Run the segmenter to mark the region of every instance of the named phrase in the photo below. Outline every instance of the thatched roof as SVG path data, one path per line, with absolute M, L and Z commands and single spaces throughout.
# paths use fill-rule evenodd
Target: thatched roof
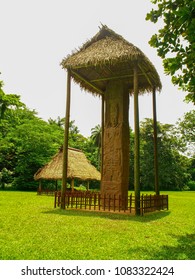
M 82 151 L 77 149 L 69 148 L 68 149 L 68 173 L 67 177 L 73 179 L 71 178 L 75 178 L 83 180 L 100 180 L 100 172 L 92 165 L 91 165 Z M 36 180 L 44 179 L 49 180 L 58 180 L 62 179 L 62 171 L 63 155 L 63 151 L 61 148 L 60 151 L 54 156 L 50 162 L 41 168 L 35 173 L 34 178 Z
M 121 79 L 128 85 L 130 93 L 133 93 L 133 69 L 135 62 L 138 66 L 139 88 L 139 93 L 151 92 L 155 86 L 156 90 L 161 90 L 161 82 L 158 74 L 154 66 L 141 50 L 107 27 L 108 26 L 103 25 L 99 32 L 90 40 L 85 43 L 81 48 L 71 55 L 68 55 L 61 63 L 62 67 L 71 71 L 71 75 L 76 82 L 84 89 L 95 94 L 103 94 L 106 88 L 108 81 Z

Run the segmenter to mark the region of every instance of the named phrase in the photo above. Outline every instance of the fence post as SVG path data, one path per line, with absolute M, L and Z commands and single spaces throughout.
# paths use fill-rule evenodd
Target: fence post
M 85 208 L 86 210 L 87 202 L 87 198 L 85 194 L 85 203 L 84 201 Z
M 96 196 L 97 196 L 95 192 L 93 196 L 94 196 L 94 211 L 96 208 L 96 200 L 97 200 Z
M 57 195 L 56 200 L 57 198 L 57 205 L 59 208 L 60 204 L 60 197 L 61 193 L 58 191 L 56 195 Z
M 89 208 L 91 211 L 92 202 L 92 198 L 90 193 L 88 198 L 89 204 Z M 86 197 L 85 198 L 86 200 Z
M 110 212 L 110 195 L 109 193 L 108 202 L 108 209 Z
M 54 208 L 56 208 L 56 193 L 55 191 L 54 204 Z
M 132 201 L 132 193 L 130 196 L 130 207 L 129 205 L 130 209 L 130 213 L 131 213 Z
M 78 197 L 79 196 L 75 195 L 76 201 L 76 209 L 77 209 Z
M 164 208 L 164 200 L 163 195 L 160 195 L 159 198 L 159 210 L 163 210 Z
M 98 206 L 100 212 L 101 206 L 101 194 L 99 192 L 98 197 Z
M 122 205 L 124 205 L 124 214 L 126 212 L 126 206 L 127 206 L 128 201 L 126 197 L 124 197 L 124 199 L 123 199 L 123 197 L 122 197 L 122 200 L 124 200 L 124 201 L 122 201 Z M 124 203 L 123 203 L 124 202 Z
M 75 199 L 75 195 L 74 192 L 71 192 L 71 208 L 73 208 L 74 203 Z
M 144 211 L 144 195 L 142 193 L 141 200 L 141 214 L 143 217 Z
M 105 212 L 106 203 L 105 205 L 106 201 L 106 194 L 104 194 L 104 210 Z

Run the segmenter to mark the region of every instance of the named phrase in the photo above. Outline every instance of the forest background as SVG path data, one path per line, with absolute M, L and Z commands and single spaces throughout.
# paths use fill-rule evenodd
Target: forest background
M 3 90 L 3 83 L 1 80 L 0 85 L 0 189 L 32 190 L 36 190 L 39 184 L 33 180 L 34 173 L 51 159 L 63 144 L 64 130 L 64 119 L 59 117 L 56 119 L 41 120 L 35 110 L 31 110 L 20 100 L 20 96 L 15 94 L 6 94 Z M 185 113 L 182 119 L 179 119 L 175 125 L 158 123 L 158 147 L 159 169 L 159 182 L 161 190 L 195 190 L 195 109 Z M 140 140 L 141 170 L 140 174 L 141 186 L 141 190 L 154 190 L 153 128 L 152 119 L 145 118 L 140 124 Z M 98 169 L 100 169 L 101 153 L 101 128 L 99 124 L 91 129 L 91 137 L 85 137 L 79 133 L 79 129 L 76 125 L 73 119 L 70 123 L 69 140 L 69 146 L 83 151 L 91 163 Z M 134 172 L 134 131 L 130 128 L 130 167 L 129 190 L 134 188 L 134 180 L 133 176 Z M 46 181 L 44 184 L 46 188 L 54 188 L 55 182 Z M 99 183 L 93 181 L 89 186 L 96 189 L 99 188 Z M 84 184 L 86 183 L 77 181 L 76 185 Z

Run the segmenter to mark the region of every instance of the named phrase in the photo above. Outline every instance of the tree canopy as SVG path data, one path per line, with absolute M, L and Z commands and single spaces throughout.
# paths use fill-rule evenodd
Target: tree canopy
M 160 189 L 169 190 L 180 190 L 186 185 L 190 178 L 190 175 L 187 171 L 190 165 L 190 159 L 182 154 L 183 150 L 183 144 L 180 139 L 177 135 L 176 127 L 174 125 L 166 124 L 162 124 L 158 122 L 157 125 L 158 157 L 159 165 L 159 181 Z M 141 147 L 141 184 L 142 190 L 149 190 L 154 189 L 154 162 L 153 125 L 152 119 L 145 119 L 141 124 L 140 129 L 141 139 L 140 143 Z
M 151 0 L 152 4 L 156 4 L 156 8 L 151 10 L 145 18 L 156 24 L 162 18 L 164 25 L 162 29 L 158 30 L 158 34 L 154 34 L 149 41 L 150 45 L 156 48 L 159 56 L 163 59 L 165 73 L 172 76 L 172 82 L 187 93 L 186 100 L 191 101 L 195 104 L 195 0 Z
M 6 110 L 12 107 L 12 108 L 15 107 L 17 108 L 26 106 L 20 100 L 20 96 L 15 94 L 5 94 L 2 88 L 3 88 L 3 83 L 4 82 L 0 81 L 0 119 L 2 119 L 4 118 L 4 114 Z

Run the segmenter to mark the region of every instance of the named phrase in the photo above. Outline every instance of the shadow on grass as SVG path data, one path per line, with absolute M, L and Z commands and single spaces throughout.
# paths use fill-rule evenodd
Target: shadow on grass
M 177 240 L 177 246 L 169 245 L 168 241 L 166 246 L 162 246 L 158 249 L 150 251 L 148 254 L 149 255 L 151 260 L 194 260 L 195 258 L 195 234 L 189 234 L 182 236 L 174 235 L 170 235 L 170 238 L 173 238 Z M 132 251 L 133 249 L 138 256 L 140 250 L 140 254 L 146 249 L 141 247 L 140 247 L 135 249 L 130 248 L 130 252 L 132 255 Z
M 151 213 L 149 213 L 143 216 L 136 216 L 132 214 L 124 213 L 103 212 L 95 211 L 90 211 L 78 209 L 65 209 L 67 210 L 59 209 L 54 209 L 52 210 L 43 212 L 41 213 L 48 214 L 60 215 L 69 216 L 90 217 L 96 217 L 114 220 L 130 220 L 140 222 L 148 222 L 160 219 L 165 217 L 169 215 L 170 213 L 170 211 L 158 211 Z

